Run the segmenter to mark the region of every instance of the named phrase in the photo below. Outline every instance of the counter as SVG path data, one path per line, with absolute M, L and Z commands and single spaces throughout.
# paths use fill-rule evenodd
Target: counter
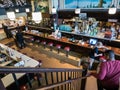
M 75 42 L 73 42 L 69 41 L 69 38 L 65 37 L 60 38 L 62 39 L 56 39 L 52 36 L 50 35 L 46 36 L 42 34 L 35 34 L 31 32 L 27 31 L 28 32 L 22 32 L 26 35 L 34 36 L 34 38 L 38 37 L 41 41 L 44 40 L 46 40 L 48 42 L 54 42 L 54 44 L 59 44 L 57 43 L 62 44 L 63 48 L 65 46 L 70 46 L 72 51 L 79 52 L 79 53 L 82 52 L 84 54 L 88 55 L 90 51 L 92 48 L 87 42 L 83 44 L 79 42 L 79 40 Z M 107 47 L 112 50 L 116 52 L 114 53 L 118 56 L 120 56 L 120 49 L 116 47 L 106 46 Z M 104 49 L 99 49 L 99 51 L 104 52 Z

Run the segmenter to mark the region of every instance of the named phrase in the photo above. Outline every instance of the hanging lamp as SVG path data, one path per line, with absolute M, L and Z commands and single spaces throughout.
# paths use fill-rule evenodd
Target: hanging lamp
M 53 2 L 52 13 L 52 14 L 56 14 L 57 11 L 54 5 L 54 0 L 52 0 Z
M 7 17 L 11 20 L 15 20 L 16 16 L 15 17 L 15 12 L 11 11 L 12 12 L 7 12 Z
M 80 10 L 78 3 L 79 5 L 79 1 L 77 0 L 77 6 L 75 10 L 75 14 L 80 14 L 81 10 L 81 8 Z
M 32 20 L 36 22 L 34 23 L 40 23 L 42 20 L 42 16 L 41 12 L 32 12 Z
M 117 8 L 113 7 L 111 8 L 109 8 L 108 13 L 109 14 L 116 14 Z

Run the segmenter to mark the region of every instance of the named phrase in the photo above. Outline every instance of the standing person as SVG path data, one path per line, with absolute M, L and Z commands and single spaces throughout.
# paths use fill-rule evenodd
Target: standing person
M 25 46 L 23 35 L 19 29 L 18 32 L 16 34 L 16 38 L 18 45 L 22 50 L 23 46 L 24 48 Z
M 102 42 L 97 42 L 91 51 L 89 55 L 89 69 L 92 69 L 95 58 L 96 60 L 100 58 L 98 57 L 103 55 L 103 54 L 98 52 L 98 49 L 101 48 L 106 48 L 107 50 L 107 48 L 103 46 Z
M 8 29 L 8 25 L 6 24 L 2 24 L 2 26 L 7 37 L 7 38 L 11 38 L 12 36 L 11 31 Z
M 115 60 L 115 56 L 114 51 L 110 50 L 107 50 L 105 53 L 105 57 L 107 61 L 102 63 L 101 63 L 99 72 L 97 74 L 96 70 L 95 72 L 90 72 L 86 75 L 88 76 L 92 75 L 93 76 L 98 79 L 99 79 L 102 86 L 100 86 L 107 90 L 118 90 L 119 86 L 120 72 L 120 61 L 119 60 Z M 103 90 L 102 88 L 101 90 Z

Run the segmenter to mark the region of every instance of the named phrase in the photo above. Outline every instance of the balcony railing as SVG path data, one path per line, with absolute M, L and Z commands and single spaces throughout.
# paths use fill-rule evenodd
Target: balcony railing
M 11 67 L 0 67 L 0 74 L 4 74 L 8 73 L 12 75 L 11 76 L 14 80 L 15 85 L 17 89 L 18 90 L 22 90 L 21 87 L 22 84 L 19 81 L 20 78 L 18 78 L 19 74 L 25 73 L 24 74 L 24 75 L 26 78 L 22 81 L 26 81 L 25 79 L 27 79 L 27 81 L 25 84 L 28 86 L 27 90 L 52 90 L 50 89 L 55 90 L 84 90 L 85 88 L 85 83 L 86 79 L 85 74 L 86 76 L 86 70 L 80 69 L 76 69 L 60 68 L 42 68 L 38 67 L 34 68 L 29 67 L 31 68 L 26 67 L 28 68 L 22 67 L 17 68 Z M 2 79 L 5 77 L 1 78 L 0 83 L 0 90 L 7 90 L 5 89 L 9 90 L 8 87 L 5 87 L 5 81 Z M 37 87 L 34 86 L 36 86 L 35 79 L 37 82 Z M 4 76 L 7 77 L 7 76 L 8 75 Z M 9 79 L 11 79 L 10 76 Z M 32 77 L 30 76 L 33 75 Z M 12 84 L 11 82 L 10 85 Z

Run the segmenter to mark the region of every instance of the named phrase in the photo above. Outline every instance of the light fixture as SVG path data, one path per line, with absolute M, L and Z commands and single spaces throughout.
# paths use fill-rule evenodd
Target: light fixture
M 7 17 L 11 20 L 15 20 L 15 13 L 13 12 L 7 12 Z
M 75 10 L 75 14 L 80 14 L 81 10 L 80 8 L 76 8 Z
M 36 22 L 34 23 L 40 23 L 42 20 L 42 16 L 41 12 L 33 12 L 32 15 L 32 20 Z
M 54 0 L 53 1 L 53 3 L 52 14 L 56 14 L 57 11 L 54 5 Z
M 77 6 L 75 10 L 75 14 L 80 14 L 81 10 L 79 7 L 79 1 L 77 0 Z
M 25 9 L 26 12 L 30 12 L 30 9 L 28 8 Z
M 111 8 L 109 8 L 108 13 L 109 14 L 115 14 L 117 10 L 117 8 L 113 7 Z
M 19 12 L 19 9 L 15 9 L 15 12 Z

